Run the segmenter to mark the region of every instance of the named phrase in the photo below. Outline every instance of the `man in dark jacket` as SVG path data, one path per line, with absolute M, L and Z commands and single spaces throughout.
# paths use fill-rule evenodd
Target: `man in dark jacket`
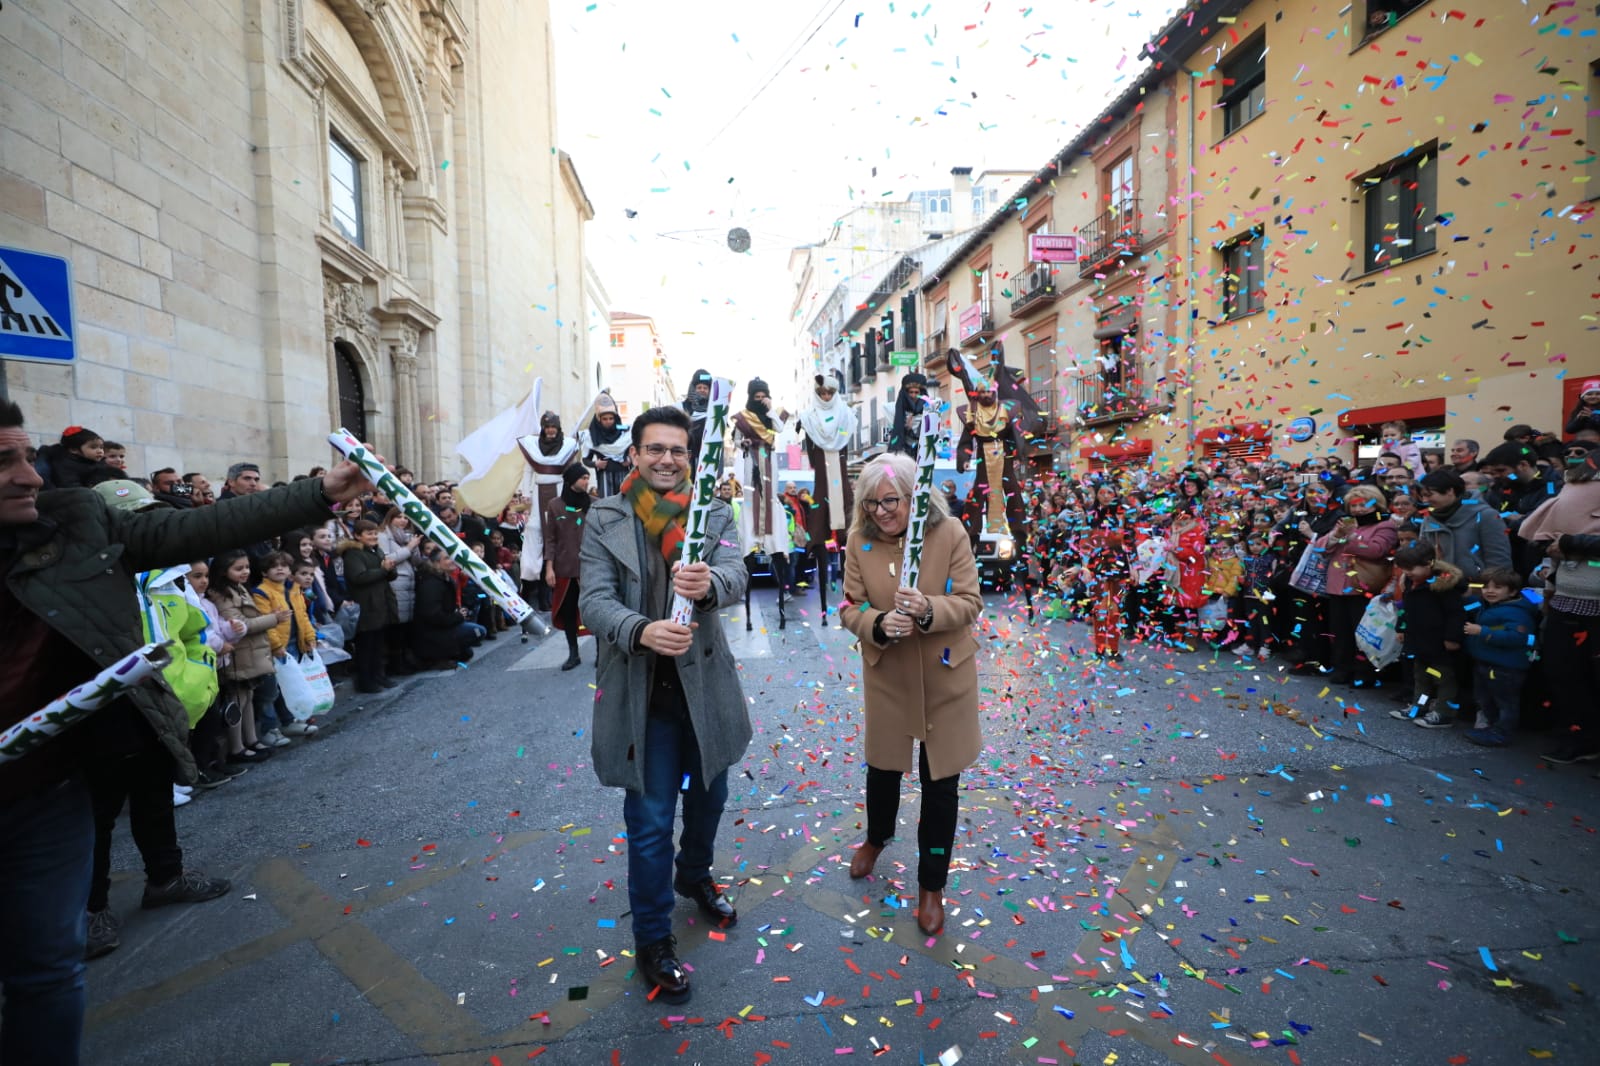
M 333 502 L 351 498 L 368 485 L 357 466 L 343 462 L 324 479 L 312 479 L 209 508 L 115 512 L 91 489 L 40 491 L 43 482 L 23 457 L 29 442 L 18 405 L 0 401 L 0 636 L 7 653 L 0 675 L 0 729 L 11 725 L 144 645 L 133 574 L 190 561 L 282 529 L 326 520 Z M 98 744 L 131 728 L 169 755 L 176 780 L 193 782 L 197 771 L 187 743 L 187 717 L 177 697 L 158 679 L 0 769 L 0 977 L 0 1060 L 8 1066 L 73 1066 L 78 1063 L 85 1002 L 83 960 L 94 831 L 89 794 L 80 772 L 86 756 L 107 754 Z

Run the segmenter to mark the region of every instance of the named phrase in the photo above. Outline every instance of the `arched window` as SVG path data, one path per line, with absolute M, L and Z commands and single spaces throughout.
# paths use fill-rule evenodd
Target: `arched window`
M 357 355 L 346 341 L 334 341 L 334 357 L 338 391 L 340 425 L 360 440 L 367 440 L 366 404 Z

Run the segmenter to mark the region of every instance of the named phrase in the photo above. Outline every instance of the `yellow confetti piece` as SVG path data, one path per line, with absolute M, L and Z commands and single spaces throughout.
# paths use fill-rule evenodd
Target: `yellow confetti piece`
M 1287 915 L 1283 916 L 1284 920 L 1298 926 L 1300 923 L 1294 918 L 1290 916 Z

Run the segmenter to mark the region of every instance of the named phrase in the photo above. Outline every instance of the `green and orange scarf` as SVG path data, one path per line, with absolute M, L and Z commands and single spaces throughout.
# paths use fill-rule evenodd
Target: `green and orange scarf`
M 620 488 L 621 494 L 625 496 L 650 537 L 660 541 L 662 555 L 669 567 L 678 561 L 686 535 L 687 516 L 691 503 L 688 480 L 681 482 L 678 487 L 664 494 L 659 494 L 650 487 L 637 468 L 627 475 Z

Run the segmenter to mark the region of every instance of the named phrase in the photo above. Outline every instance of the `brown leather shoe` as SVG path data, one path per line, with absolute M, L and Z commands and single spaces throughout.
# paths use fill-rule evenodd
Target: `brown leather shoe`
M 862 879 L 872 874 L 877 860 L 884 847 L 867 842 L 863 842 L 858 848 L 852 858 L 850 865 L 850 878 L 855 879 Z
M 931 937 L 942 931 L 945 919 L 944 904 L 941 890 L 920 889 L 917 910 L 917 924 L 920 930 Z

